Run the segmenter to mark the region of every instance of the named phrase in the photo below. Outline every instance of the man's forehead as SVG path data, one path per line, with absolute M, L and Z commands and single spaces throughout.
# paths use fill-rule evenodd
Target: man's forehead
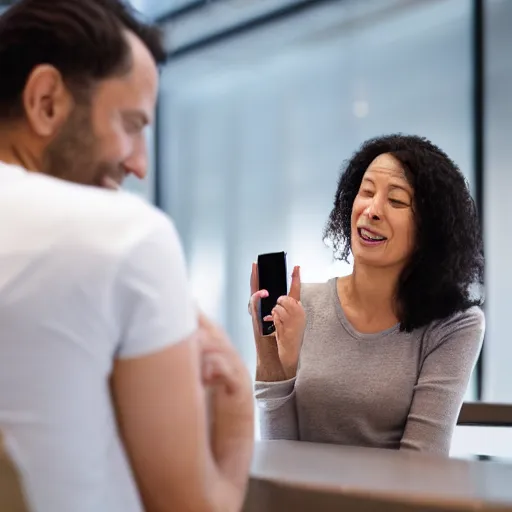
M 131 46 L 132 53 L 130 70 L 123 75 L 106 79 L 99 84 L 96 91 L 96 104 L 98 108 L 114 109 L 119 112 L 124 118 L 145 124 L 151 123 L 153 119 L 158 90 L 158 70 L 156 64 L 149 51 L 138 37 L 127 33 L 127 38 Z
M 148 72 L 158 75 L 157 65 L 149 49 L 141 39 L 137 35 L 130 31 L 125 31 L 125 37 L 131 52 L 132 67 L 136 68 L 140 68 Z

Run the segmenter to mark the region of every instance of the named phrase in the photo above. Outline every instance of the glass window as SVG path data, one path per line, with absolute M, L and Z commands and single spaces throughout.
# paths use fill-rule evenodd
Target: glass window
M 147 16 L 154 18 L 157 18 L 163 16 L 169 12 L 177 10 L 197 3 L 197 0 L 130 0 L 131 4 L 138 10 Z
M 451 446 L 450 456 L 458 458 L 475 458 L 479 456 L 489 457 L 496 461 L 505 462 L 509 464 L 512 462 L 512 428 L 502 427 L 470 426 L 456 426 Z
M 512 172 L 509 165 L 512 160 L 512 60 L 510 53 L 512 42 L 512 34 L 509 23 L 512 19 L 512 2 L 504 0 L 487 0 L 486 5 L 486 83 L 486 125 L 485 147 L 486 155 L 484 182 L 484 229 L 486 249 L 486 311 L 487 323 L 486 346 L 484 361 L 484 400 L 500 402 L 512 402 L 512 376 L 511 365 L 512 357 L 511 328 L 509 322 L 511 313 L 512 273 L 512 243 L 505 234 L 511 218 L 508 206 L 512 189 Z
M 287 250 L 290 265 L 301 264 L 304 281 L 316 281 L 349 272 L 351 265 L 333 264 L 331 254 L 322 241 L 322 231 L 332 204 L 340 166 L 366 138 L 397 131 L 427 136 L 444 149 L 472 180 L 472 154 L 470 2 L 450 1 L 407 3 L 399 8 L 392 2 L 367 2 L 376 7 L 365 13 L 362 2 L 329 3 L 170 62 L 164 73 L 160 132 L 163 207 L 172 215 L 183 238 L 196 294 L 203 308 L 226 326 L 252 370 L 256 366 L 250 321 L 247 312 L 250 268 L 258 253 Z

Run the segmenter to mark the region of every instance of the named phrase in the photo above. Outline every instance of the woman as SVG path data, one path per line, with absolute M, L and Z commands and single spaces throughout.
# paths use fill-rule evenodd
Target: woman
M 393 135 L 367 141 L 349 162 L 339 181 L 334 204 L 325 232 L 325 238 L 332 243 L 336 259 L 346 260 L 353 253 L 353 274 L 319 284 L 300 285 L 300 268 L 294 268 L 290 295 L 280 298 L 269 319 L 274 321 L 277 333 L 272 337 L 261 337 L 257 312 L 258 301 L 268 293 L 258 289 L 257 269 L 253 264 L 251 309 L 258 357 L 255 393 L 260 412 L 261 436 L 267 439 L 288 439 L 394 449 L 408 449 L 448 455 L 452 435 L 467 386 L 481 347 L 484 331 L 484 318 L 478 293 L 483 283 L 484 260 L 481 235 L 476 209 L 463 175 L 445 153 L 425 139 L 413 136 Z

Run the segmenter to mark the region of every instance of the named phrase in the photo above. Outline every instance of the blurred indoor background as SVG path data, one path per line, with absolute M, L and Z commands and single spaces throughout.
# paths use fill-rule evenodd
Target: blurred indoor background
M 300 263 L 304 281 L 321 281 L 350 271 L 350 265 L 335 263 L 321 236 L 332 202 L 341 165 L 365 139 L 386 133 L 401 132 L 427 136 L 458 163 L 469 181 L 483 220 L 486 256 L 486 303 L 487 331 L 483 352 L 466 399 L 512 403 L 512 350 L 509 297 L 512 291 L 512 242 L 508 238 L 508 194 L 512 192 L 512 173 L 508 168 L 512 152 L 512 0 L 133 0 L 134 7 L 163 26 L 169 62 L 162 68 L 162 85 L 156 124 L 148 135 L 152 155 L 150 179 L 143 183 L 130 180 L 127 186 L 172 215 L 182 238 L 195 293 L 202 308 L 226 328 L 252 371 L 256 365 L 248 307 L 250 266 L 259 253 L 286 250 L 290 267 Z M 480 453 L 512 458 L 512 434 L 509 429 L 458 427 L 453 454 Z

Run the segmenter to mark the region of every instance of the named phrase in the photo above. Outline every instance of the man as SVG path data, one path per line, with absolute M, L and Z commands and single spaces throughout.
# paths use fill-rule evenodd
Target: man
M 2 436 L 0 431 L 0 510 L 7 512 L 26 512 L 28 511 L 24 497 L 18 472 L 14 466 L 4 449 Z
M 137 20 L 118 0 L 21 0 L 0 17 L 0 309 L 0 426 L 9 452 L 22 473 L 27 500 L 36 512 L 236 511 L 242 506 L 253 442 L 253 408 L 250 378 L 227 338 L 204 318 L 198 319 L 187 282 L 184 260 L 178 237 L 169 219 L 137 198 L 116 190 L 129 173 L 143 179 L 146 171 L 146 151 L 142 129 L 152 121 L 158 86 L 157 64 L 164 56 L 158 32 Z M 206 390 L 211 400 L 211 426 L 206 417 Z

